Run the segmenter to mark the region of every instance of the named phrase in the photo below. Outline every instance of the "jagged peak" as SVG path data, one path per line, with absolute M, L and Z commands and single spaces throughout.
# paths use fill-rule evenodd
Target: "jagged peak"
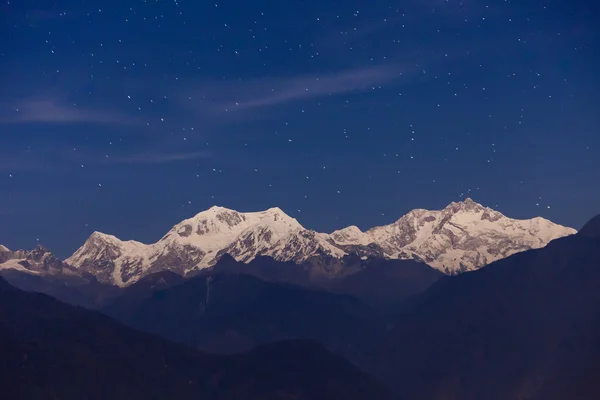
M 262 211 L 242 212 L 232 209 L 221 206 L 215 205 L 208 209 L 200 212 L 197 215 L 216 214 L 223 212 L 229 212 L 241 214 L 250 214 L 265 213 L 274 214 L 278 213 L 288 215 L 279 207 L 272 207 Z
M 461 202 L 465 205 L 470 206 L 480 206 L 482 205 L 478 203 L 473 200 L 469 197 L 467 197 Z
M 207 210 L 200 212 L 193 217 L 189 219 L 182 221 L 179 225 L 194 221 L 204 220 L 208 219 L 217 218 L 226 214 L 237 215 L 244 219 L 248 217 L 257 217 L 272 216 L 276 218 L 281 218 L 297 222 L 296 219 L 288 215 L 280 207 L 272 207 L 266 210 L 260 211 L 242 212 L 224 207 L 215 205 Z
M 44 253 L 48 253 L 52 254 L 52 252 L 42 244 L 37 244 L 34 249 L 33 251 L 38 252 Z
M 264 211 L 252 212 L 242 212 L 232 209 L 220 206 L 214 205 L 208 209 L 198 213 L 193 217 L 188 220 L 196 220 L 210 218 L 226 213 L 236 214 L 240 215 L 255 214 L 261 213 L 278 214 L 286 214 L 278 207 L 274 207 Z
M 200 213 L 206 212 L 215 213 L 223 212 L 224 211 L 237 212 L 236 210 L 230 209 L 222 206 L 214 205 L 213 206 L 208 209 Z
M 530 219 L 528 220 L 539 225 L 556 226 L 557 224 L 550 220 L 543 217 L 538 216 Z M 565 228 L 571 229 L 573 228 L 566 227 L 565 225 Z
M 1 245 L 0 246 L 0 251 L 5 252 L 10 252 L 11 250 L 5 246 Z
M 187 220 L 196 220 L 208 218 L 227 212 L 234 213 L 239 213 L 235 210 L 231 209 L 229 209 L 225 207 L 215 205 L 205 210 L 199 212 L 192 217 Z
M 476 202 L 470 198 L 466 198 L 462 201 L 450 203 L 444 210 L 450 210 L 454 212 L 465 211 L 480 211 L 488 208 Z
M 113 242 L 118 241 L 116 242 L 121 242 L 121 240 L 116 237 L 116 236 L 103 233 L 98 231 L 95 231 L 90 235 L 89 239 L 99 239 L 105 241 Z
M 351 225 L 344 228 L 332 232 L 332 235 L 348 233 L 360 234 L 364 232 L 361 229 L 355 225 Z
M 133 240 L 122 240 L 115 236 L 97 231 L 94 231 L 90 236 L 86 242 L 86 243 L 90 242 L 99 241 L 110 244 L 121 246 L 125 244 L 143 246 L 146 244 Z

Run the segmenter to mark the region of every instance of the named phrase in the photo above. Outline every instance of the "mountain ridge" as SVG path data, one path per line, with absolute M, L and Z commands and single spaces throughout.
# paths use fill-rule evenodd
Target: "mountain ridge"
M 145 244 L 134 240 L 122 241 L 115 236 L 95 231 L 86 241 L 65 263 L 82 272 L 94 275 L 99 281 L 124 287 L 133 284 L 142 277 L 156 272 L 171 271 L 184 276 L 196 271 L 214 266 L 224 254 L 229 254 L 239 261 L 249 262 L 259 256 L 269 256 L 278 261 L 301 263 L 313 258 L 338 259 L 353 253 L 365 258 L 413 259 L 427 264 L 447 274 L 454 274 L 479 268 L 491 262 L 523 250 L 542 247 L 554 239 L 577 232 L 539 217 L 527 220 L 511 219 L 468 198 L 461 202 L 453 202 L 441 210 L 414 209 L 392 223 L 363 231 L 353 225 L 330 233 L 321 233 L 307 229 L 276 206 L 263 211 L 242 213 L 225 207 L 214 206 L 176 224 L 157 243 Z

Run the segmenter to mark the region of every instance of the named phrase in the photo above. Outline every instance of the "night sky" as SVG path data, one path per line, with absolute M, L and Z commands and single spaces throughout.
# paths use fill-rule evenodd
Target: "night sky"
M 363 229 L 392 222 L 412 208 L 442 208 L 449 203 L 469 197 L 515 218 L 539 216 L 577 228 L 600 210 L 600 18 L 597 0 L 498 1 L 468 0 L 323 0 L 311 2 L 294 0 L 218 1 L 185 0 L 37 1 L 3 0 L 0 10 L 0 242 L 11 248 L 32 248 L 38 241 L 66 258 L 95 230 L 152 243 L 178 222 L 216 204 L 242 211 L 256 211 L 278 206 L 308 228 L 328 232 L 354 223 Z

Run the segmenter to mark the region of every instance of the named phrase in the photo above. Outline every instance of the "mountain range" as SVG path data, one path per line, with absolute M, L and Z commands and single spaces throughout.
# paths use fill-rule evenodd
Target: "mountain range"
M 551 400 L 600 399 L 600 215 L 586 224 L 579 232 L 554 239 L 542 247 L 520 251 L 473 271 L 447 275 L 416 259 L 397 259 L 352 252 L 342 255 L 321 254 L 302 260 L 281 261 L 260 254 L 247 261 L 224 252 L 211 267 L 190 270 L 186 275 L 168 269 L 141 276 L 135 283 L 121 287 L 101 283 L 97 277 L 59 260 L 41 246 L 30 252 L 2 251 L 3 264 L 15 262 L 25 270 L 9 268 L 1 272 L 12 282 L 38 290 L 50 290 L 76 304 L 81 293 L 103 298 L 103 305 L 91 301 L 103 314 L 67 305 L 41 294 L 21 291 L 0 278 L 0 381 L 3 397 L 35 399 L 108 398 L 321 399 L 330 398 L 367 399 L 390 398 L 387 387 L 399 398 L 464 400 L 489 399 Z M 474 214 L 464 202 L 457 214 Z
M 527 220 L 511 219 L 470 199 L 452 203 L 442 210 L 433 211 L 418 209 L 411 211 L 392 224 L 373 228 L 363 232 L 355 225 L 327 234 L 304 228 L 298 221 L 277 208 L 259 212 L 244 213 L 217 206 L 213 207 L 177 224 L 155 244 L 145 244 L 135 241 L 123 241 L 114 236 L 95 231 L 74 254 L 63 262 L 37 248 L 34 253 L 21 251 L 13 252 L 0 247 L 0 269 L 15 269 L 36 274 L 59 273 L 93 275 L 99 282 L 124 287 L 156 272 L 171 271 L 183 276 L 189 276 L 201 270 L 215 266 L 225 253 L 246 264 L 259 256 L 268 256 L 280 262 L 334 264 L 348 256 L 358 256 L 364 259 L 404 259 L 420 261 L 446 274 L 454 274 L 477 269 L 494 261 L 524 250 L 543 247 L 551 240 L 576 233 L 574 229 L 561 226 L 539 217 Z

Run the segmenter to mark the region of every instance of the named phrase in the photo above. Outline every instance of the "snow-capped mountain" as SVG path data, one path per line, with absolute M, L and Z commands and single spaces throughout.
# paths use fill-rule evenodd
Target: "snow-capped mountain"
M 56 257 L 48 250 L 39 244 L 34 250 L 28 251 L 22 250 L 12 251 L 0 244 L 0 271 L 5 270 L 15 270 L 35 275 L 41 275 L 77 274 L 76 270 Z
M 216 206 L 176 225 L 155 244 L 145 244 L 134 241 L 122 241 L 113 236 L 96 232 L 65 262 L 82 271 L 95 275 L 100 282 L 126 286 L 151 273 L 168 270 L 184 275 L 216 264 L 223 254 L 229 254 L 239 261 L 248 262 L 258 256 L 269 256 L 279 261 L 292 261 L 298 263 L 317 257 L 338 259 L 350 254 L 357 254 L 363 257 L 379 257 L 421 260 L 442 271 L 450 274 L 479 268 L 491 262 L 520 251 L 544 246 L 553 239 L 575 233 L 575 230 L 558 225 L 544 219 L 518 220 L 508 218 L 467 198 L 464 202 L 453 203 L 440 211 L 413 210 L 392 224 L 373 228 L 364 232 L 354 225 L 329 234 L 308 230 L 277 207 L 261 212 L 243 213 Z
M 357 227 L 351 227 L 332 233 L 331 237 L 338 243 L 363 245 L 374 242 L 381 247 L 387 257 L 405 259 L 411 258 L 421 260 L 435 268 L 449 274 L 477 269 L 492 262 L 520 251 L 542 247 L 554 239 L 576 233 L 574 229 L 563 227 L 540 217 L 527 220 L 518 220 L 509 218 L 494 210 L 483 206 L 470 199 L 460 202 L 454 202 L 442 210 L 431 211 L 422 209 L 413 210 L 392 224 L 373 228 L 363 233 Z
M 305 229 L 294 219 L 285 214 L 280 208 L 274 208 L 261 212 L 242 213 L 221 207 L 216 206 L 176 225 L 158 242 L 148 245 L 133 241 L 124 242 L 112 236 L 96 232 L 66 262 L 86 272 L 94 274 L 100 282 L 108 282 L 123 286 L 133 283 L 143 276 L 165 270 L 170 270 L 185 275 L 191 271 L 209 267 L 215 264 L 223 254 L 229 253 L 238 260 L 247 262 L 259 255 L 270 256 L 281 261 L 303 261 L 314 255 L 323 254 L 341 258 L 345 252 L 330 242 L 328 235 L 319 233 Z

